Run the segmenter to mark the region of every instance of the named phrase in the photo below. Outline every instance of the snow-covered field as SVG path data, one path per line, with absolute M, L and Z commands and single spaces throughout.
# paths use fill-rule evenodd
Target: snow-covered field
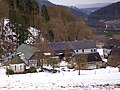
M 120 86 L 115 85 L 117 84 L 120 84 L 120 72 L 118 72 L 118 68 L 113 68 L 107 67 L 106 69 L 88 70 L 81 70 L 81 74 L 79 77 L 78 72 L 78 71 L 67 72 L 63 72 L 63 71 L 59 73 L 51 74 L 53 73 L 42 72 L 29 74 L 25 74 L 13 75 L 9 76 L 9 77 L 5 75 L 5 69 L 1 68 L 0 69 L 0 90 L 120 90 Z

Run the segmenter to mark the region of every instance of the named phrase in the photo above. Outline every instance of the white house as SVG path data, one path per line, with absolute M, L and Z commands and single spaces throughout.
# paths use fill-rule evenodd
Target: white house
M 25 70 L 25 65 L 24 61 L 19 58 L 18 56 L 14 56 L 12 60 L 8 63 L 9 69 L 13 70 L 15 74 L 16 73 L 23 73 Z
M 74 53 L 77 54 L 82 54 L 80 53 L 84 54 L 95 53 L 97 53 L 97 48 L 95 43 L 91 40 L 82 40 L 80 41 L 72 41 L 68 42 L 72 50 L 74 50 Z

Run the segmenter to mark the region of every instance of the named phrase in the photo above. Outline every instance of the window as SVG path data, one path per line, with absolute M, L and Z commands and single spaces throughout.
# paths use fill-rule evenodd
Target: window
M 20 65 L 20 70 L 22 70 L 22 65 Z
M 84 49 L 82 49 L 82 52 L 84 52 Z
M 15 66 L 15 72 L 16 70 L 16 64 Z
M 92 52 L 93 52 L 92 48 L 91 51 Z
M 78 50 L 75 51 L 78 52 Z

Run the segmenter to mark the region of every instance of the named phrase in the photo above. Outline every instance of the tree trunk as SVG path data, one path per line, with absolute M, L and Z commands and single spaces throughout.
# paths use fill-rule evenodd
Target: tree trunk
M 78 75 L 80 75 L 80 65 L 79 63 L 79 68 Z
M 55 67 L 53 63 L 53 71 Z
M 118 65 L 119 73 L 120 71 L 120 65 Z

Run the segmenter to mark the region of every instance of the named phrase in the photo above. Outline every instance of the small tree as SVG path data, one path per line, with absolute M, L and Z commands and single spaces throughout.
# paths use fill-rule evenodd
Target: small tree
M 39 55 L 38 62 L 38 66 L 40 66 L 42 70 L 43 66 L 45 57 L 43 53 L 40 57 Z
M 56 64 L 60 63 L 59 62 L 57 58 L 50 56 L 48 60 L 48 64 L 52 66 L 53 70 L 54 70 Z
M 75 60 L 77 65 L 78 71 L 79 69 L 78 75 L 80 75 L 80 71 L 81 67 L 82 67 L 87 64 L 87 58 L 88 56 L 84 54 L 77 54 L 79 55 L 75 55 Z
M 120 65 L 120 56 L 118 55 L 110 55 L 108 59 L 108 63 L 110 66 L 117 67 Z

